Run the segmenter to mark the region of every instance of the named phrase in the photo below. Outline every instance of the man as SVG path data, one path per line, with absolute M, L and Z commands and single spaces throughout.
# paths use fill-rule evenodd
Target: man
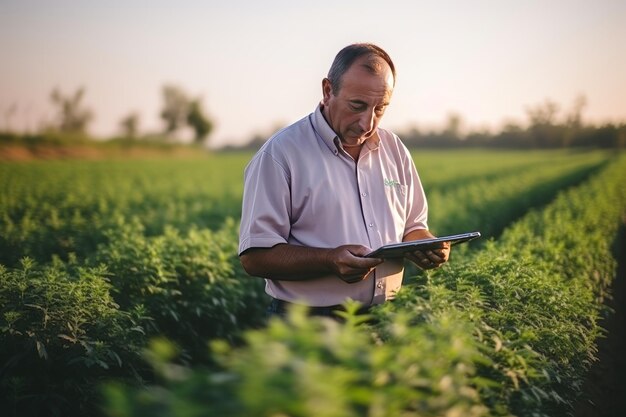
M 309 305 L 313 314 L 329 315 L 349 298 L 368 306 L 392 299 L 401 286 L 404 260 L 386 260 L 363 257 L 384 244 L 434 237 L 427 229 L 427 205 L 423 189 L 410 154 L 395 134 L 377 127 L 392 97 L 396 76 L 394 64 L 386 52 L 374 44 L 352 44 L 337 53 L 328 75 L 322 82 L 322 101 L 313 113 L 278 132 L 267 141 L 246 167 L 239 251 L 243 267 L 251 275 L 266 278 L 266 292 L 273 298 L 269 311 L 280 314 L 292 303 Z M 440 249 L 414 252 L 407 257 L 423 269 L 437 268 L 449 259 L 450 247 L 446 244 Z

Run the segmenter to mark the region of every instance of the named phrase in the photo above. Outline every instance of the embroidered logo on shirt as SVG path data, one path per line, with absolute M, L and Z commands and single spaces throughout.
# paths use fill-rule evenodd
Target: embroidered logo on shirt
M 390 187 L 392 187 L 400 185 L 401 184 L 397 181 L 392 179 L 389 179 L 385 178 L 384 181 L 384 185 Z

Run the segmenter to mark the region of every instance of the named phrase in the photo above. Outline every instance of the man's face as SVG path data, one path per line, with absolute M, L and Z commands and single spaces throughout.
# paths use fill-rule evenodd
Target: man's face
M 394 79 L 390 68 L 386 62 L 381 59 L 382 71 L 378 74 L 371 74 L 367 69 L 362 67 L 361 64 L 365 58 L 360 58 L 352 64 L 343 76 L 340 89 L 335 96 L 332 90 L 332 86 L 327 78 L 323 80 L 323 113 L 327 121 L 343 142 L 349 144 L 362 143 L 374 133 L 390 101 L 393 90 Z

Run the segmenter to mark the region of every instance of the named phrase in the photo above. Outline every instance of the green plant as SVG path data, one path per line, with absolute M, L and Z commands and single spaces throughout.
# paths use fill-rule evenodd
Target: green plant
M 142 306 L 153 320 L 150 335 L 164 334 L 185 348 L 186 353 L 197 359 L 206 356 L 206 339 L 229 338 L 234 341 L 242 329 L 262 325 L 266 300 L 262 290 L 262 280 L 250 278 L 242 274 L 237 255 L 237 230 L 235 222 L 229 219 L 219 231 L 191 229 L 185 235 L 172 228 L 167 228 L 162 236 L 145 237 L 142 226 L 137 221 L 106 232 L 108 244 L 100 245 L 96 255 L 88 261 L 93 265 L 106 265 L 113 286 L 111 291 L 114 298 L 124 310 Z
M 384 343 L 377 341 L 372 329 L 362 324 L 364 318 L 356 315 L 357 303 L 347 304 L 346 322 L 342 324 L 332 320 L 307 317 L 303 309 L 292 308 L 286 321 L 272 320 L 267 329 L 246 332 L 246 347 L 234 349 L 225 342 L 213 342 L 212 347 L 222 370 L 207 370 L 183 368 L 171 362 L 171 357 L 156 354 L 163 348 L 153 348 L 150 357 L 159 359 L 154 364 L 161 374 L 162 385 L 137 392 L 138 396 L 120 385 L 108 385 L 105 392 L 110 401 L 107 409 L 110 416 L 146 415 L 171 416 L 189 415 L 268 416 L 286 415 L 293 416 L 433 416 L 445 414 L 471 416 L 487 415 L 487 409 L 482 405 L 473 383 L 474 361 L 480 359 L 472 341 L 470 330 L 451 313 L 442 315 L 426 326 L 410 326 L 407 314 L 397 315 L 386 329 L 387 339 Z
M 109 293 L 111 287 L 104 268 L 85 268 L 56 262 L 49 266 L 39 266 L 26 257 L 18 268 L 10 269 L 0 266 L 0 389 L 0 407 L 14 416 L 29 415 L 63 415 L 93 411 L 96 395 L 94 388 L 101 379 L 117 376 L 131 377 L 142 365 L 139 354 L 144 342 L 143 321 L 140 310 L 126 313 L 119 310 Z

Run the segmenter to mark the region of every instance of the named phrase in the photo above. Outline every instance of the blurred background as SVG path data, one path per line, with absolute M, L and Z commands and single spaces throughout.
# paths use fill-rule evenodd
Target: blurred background
M 201 143 L 210 148 L 256 146 L 267 138 L 273 131 L 313 111 L 321 96 L 321 82 L 338 50 L 352 42 L 374 42 L 389 51 L 399 71 L 392 103 L 382 124 L 400 134 L 409 144 L 454 145 L 464 138 L 485 144 L 498 139 L 508 145 L 531 141 L 531 145 L 562 146 L 586 140 L 612 146 L 620 141 L 618 132 L 626 119 L 626 24 L 626 2 L 615 0 L 579 1 L 386 1 L 320 1 L 308 4 L 284 0 L 252 1 L 153 1 L 4 0 L 0 1 L 0 131 L 6 133 L 77 132 L 97 140 L 125 137 Z M 551 132 L 546 126 L 607 128 L 602 138 Z M 532 139 L 521 134 L 534 125 Z

